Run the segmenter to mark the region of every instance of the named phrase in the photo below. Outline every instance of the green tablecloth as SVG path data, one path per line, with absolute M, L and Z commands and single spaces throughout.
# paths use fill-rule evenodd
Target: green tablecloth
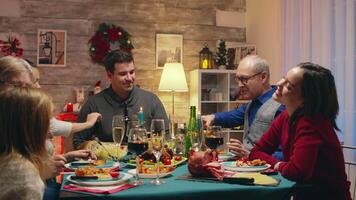
M 277 186 L 252 186 L 223 183 L 215 183 L 195 181 L 181 180 L 176 178 L 182 175 L 188 173 L 187 167 L 186 165 L 182 165 L 175 170 L 172 176 L 164 178 L 166 184 L 157 186 L 149 183 L 150 179 L 142 179 L 146 184 L 110 195 L 102 195 L 92 194 L 89 196 L 85 195 L 85 199 L 128 199 L 132 200 L 137 199 L 150 199 L 159 200 L 186 199 L 207 200 L 211 199 L 218 200 L 229 200 L 227 199 L 236 200 L 244 199 L 251 200 L 259 199 L 284 200 L 289 200 L 295 183 L 284 178 L 280 175 L 273 176 L 281 180 L 280 184 Z M 85 193 L 80 193 L 80 195 L 76 192 L 66 192 L 63 188 L 64 185 L 69 184 L 64 177 L 61 191 L 61 198 L 66 199 L 72 198 L 76 199 Z

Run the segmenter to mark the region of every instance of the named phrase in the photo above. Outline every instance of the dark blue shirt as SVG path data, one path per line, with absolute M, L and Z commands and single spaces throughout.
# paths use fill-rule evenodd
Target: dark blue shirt
M 215 113 L 214 125 L 218 125 L 222 126 L 226 128 L 232 128 L 243 124 L 244 122 L 244 117 L 247 107 L 248 103 L 246 103 L 231 111 L 227 112 L 223 112 Z M 251 105 L 249 113 L 249 125 L 250 127 L 255 118 L 257 112 L 262 105 L 271 98 L 273 94 L 277 88 L 276 86 L 272 86 L 272 88 L 268 91 L 260 96 L 256 98 L 251 101 Z M 275 115 L 275 119 L 284 109 L 285 111 L 285 106 L 281 105 L 278 109 Z

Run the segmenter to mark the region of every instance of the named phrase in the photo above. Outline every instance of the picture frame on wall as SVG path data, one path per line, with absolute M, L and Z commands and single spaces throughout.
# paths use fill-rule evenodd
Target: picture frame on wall
M 66 52 L 67 34 L 66 30 L 41 29 L 38 30 L 37 38 L 38 42 L 37 49 L 37 66 L 58 67 L 65 67 L 66 65 Z
M 226 41 L 226 45 L 228 61 L 227 69 L 236 69 L 241 60 L 248 55 L 257 55 L 257 49 L 256 45 L 252 44 L 239 43 L 237 42 Z
M 168 62 L 174 62 L 183 63 L 183 35 L 181 34 L 172 34 L 160 33 L 156 33 L 156 69 L 163 69 L 165 63 Z

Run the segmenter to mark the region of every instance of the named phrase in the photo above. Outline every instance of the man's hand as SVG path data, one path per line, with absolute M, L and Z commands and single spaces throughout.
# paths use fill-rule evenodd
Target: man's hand
M 215 119 L 215 115 L 213 114 L 209 115 L 203 115 L 202 118 L 203 123 L 203 127 L 205 127 L 213 125 L 214 119 Z
M 88 150 L 79 150 L 75 151 L 67 152 L 68 153 L 64 154 L 65 159 L 69 162 L 75 159 L 76 158 L 88 159 L 90 158 L 94 160 L 98 159 L 97 158 L 96 156 L 92 151 Z
M 245 148 L 245 147 L 239 140 L 235 139 L 229 139 L 231 140 L 227 143 L 229 150 L 230 148 L 231 153 L 232 153 L 239 157 L 247 157 L 249 155 L 250 151 Z
M 87 128 L 91 128 L 97 121 L 101 120 L 102 116 L 100 113 L 94 112 L 87 115 L 87 117 L 86 123 L 87 123 L 89 127 Z

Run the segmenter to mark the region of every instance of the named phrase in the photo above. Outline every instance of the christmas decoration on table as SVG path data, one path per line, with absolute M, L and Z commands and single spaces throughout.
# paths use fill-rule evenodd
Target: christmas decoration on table
M 218 50 L 215 56 L 215 63 L 219 68 L 220 69 L 226 69 L 226 67 L 228 64 L 228 59 L 227 55 L 226 44 L 224 40 L 219 40 L 219 43 Z
M 110 51 L 119 49 L 131 52 L 132 49 L 134 49 L 133 45 L 130 39 L 130 34 L 121 27 L 111 24 L 102 23 L 99 26 L 95 34 L 89 41 L 90 46 L 89 49 L 90 55 L 93 61 L 100 64 L 104 64 L 105 57 Z
M 16 37 L 12 37 L 10 34 L 7 39 L 8 40 L 0 40 L 0 53 L 4 56 L 11 56 L 22 57 L 24 49 L 22 48 L 20 48 L 21 43 L 20 42 Z

